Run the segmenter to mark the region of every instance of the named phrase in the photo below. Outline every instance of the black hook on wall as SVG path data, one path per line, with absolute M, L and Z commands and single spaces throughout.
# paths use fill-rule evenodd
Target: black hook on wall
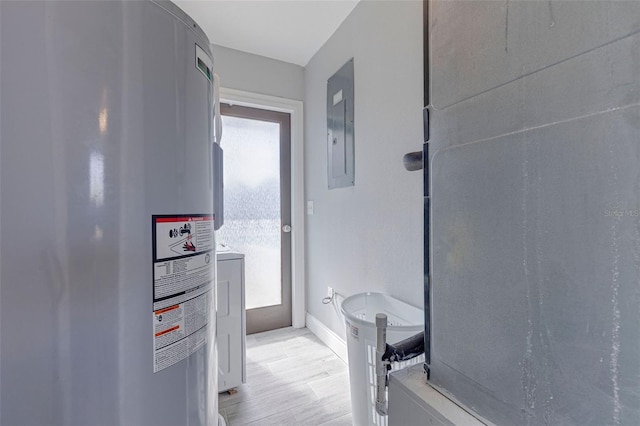
M 423 169 L 423 151 L 415 151 L 417 152 L 412 152 L 405 154 L 403 158 L 403 162 L 404 166 L 407 171 L 417 171 Z

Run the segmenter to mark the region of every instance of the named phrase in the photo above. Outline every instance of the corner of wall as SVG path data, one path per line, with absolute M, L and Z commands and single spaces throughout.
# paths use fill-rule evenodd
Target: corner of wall
M 346 363 L 348 363 L 348 354 L 346 341 L 336 334 L 329 328 L 322 323 L 319 319 L 307 312 L 306 317 L 306 324 L 307 328 L 335 353 L 340 359 Z

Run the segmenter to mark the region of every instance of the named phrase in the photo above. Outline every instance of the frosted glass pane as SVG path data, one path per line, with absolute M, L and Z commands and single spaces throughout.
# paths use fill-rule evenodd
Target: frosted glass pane
M 274 123 L 242 118 L 222 116 L 224 130 L 221 144 L 224 150 L 224 181 L 225 223 L 217 234 L 218 241 L 245 254 L 246 309 L 282 304 L 281 279 L 280 184 L 280 131 L 278 123 Z

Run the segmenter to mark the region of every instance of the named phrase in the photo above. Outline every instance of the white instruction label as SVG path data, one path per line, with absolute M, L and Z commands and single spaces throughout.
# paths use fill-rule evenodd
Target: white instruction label
M 171 259 L 185 255 L 206 252 L 213 250 L 213 215 L 208 216 L 200 215 L 194 215 L 192 216 L 180 216 L 176 217 L 154 216 L 155 247 L 154 258 L 158 260 Z
M 158 372 L 186 358 L 204 345 L 207 339 L 207 330 L 211 308 L 210 293 L 214 277 L 213 241 L 214 215 L 193 215 L 191 216 L 153 216 L 153 326 L 154 372 Z

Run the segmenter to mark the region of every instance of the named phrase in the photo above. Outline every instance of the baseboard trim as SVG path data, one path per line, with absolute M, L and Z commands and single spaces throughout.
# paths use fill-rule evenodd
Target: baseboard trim
M 306 315 L 306 327 L 324 343 L 341 359 L 346 363 L 348 363 L 348 355 L 346 342 L 325 325 L 319 320 L 307 312 Z

